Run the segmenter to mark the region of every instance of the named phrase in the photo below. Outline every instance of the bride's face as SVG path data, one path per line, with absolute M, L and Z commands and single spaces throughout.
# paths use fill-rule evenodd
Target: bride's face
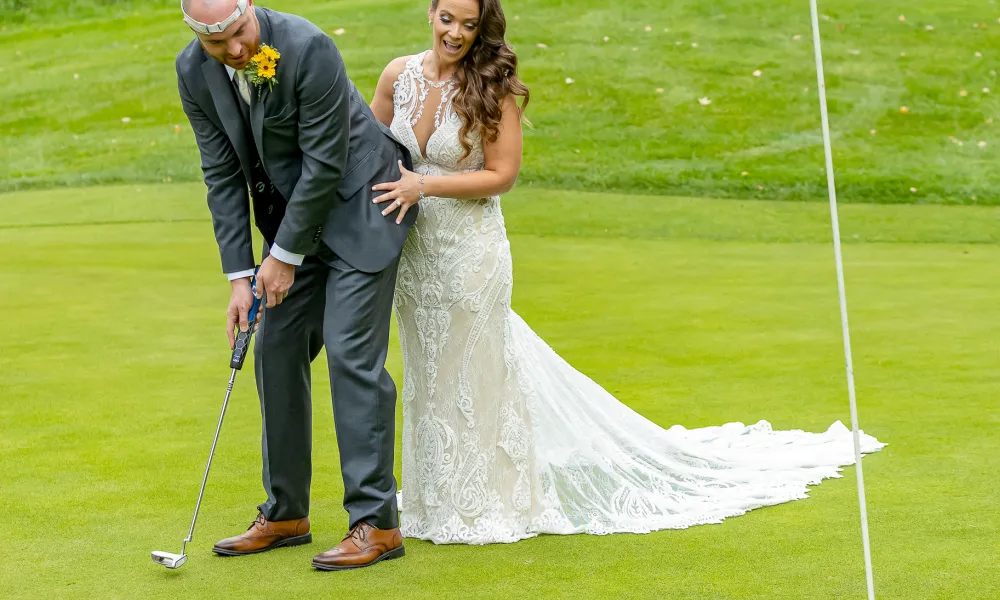
M 433 25 L 434 39 L 434 51 L 443 62 L 450 63 L 457 63 L 467 54 L 478 36 L 479 28 L 479 0 L 439 0 L 436 6 L 432 5 L 429 11 L 429 17 Z

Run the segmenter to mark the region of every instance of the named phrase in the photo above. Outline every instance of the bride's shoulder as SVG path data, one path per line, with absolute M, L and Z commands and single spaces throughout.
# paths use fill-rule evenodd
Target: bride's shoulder
M 377 83 L 375 96 L 385 98 L 386 102 L 391 102 L 393 98 L 397 81 L 406 68 L 408 62 L 413 56 L 403 56 L 392 60 L 384 69 Z
M 414 58 L 414 55 L 404 56 L 398 57 L 389 62 L 385 68 L 380 79 L 387 79 L 390 81 L 395 81 L 405 70 L 410 60 Z

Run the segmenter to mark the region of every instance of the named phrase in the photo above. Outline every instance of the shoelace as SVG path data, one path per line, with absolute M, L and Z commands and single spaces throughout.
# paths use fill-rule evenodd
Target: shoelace
M 262 513 L 258 513 L 258 515 L 254 522 L 248 527 L 248 531 L 254 527 L 255 525 L 260 524 L 261 526 L 265 526 L 267 521 Z
M 365 522 L 361 522 L 352 529 L 344 539 L 345 540 L 352 538 L 356 539 L 360 542 L 366 543 L 369 530 L 369 528 Z M 360 547 L 360 543 L 356 544 Z

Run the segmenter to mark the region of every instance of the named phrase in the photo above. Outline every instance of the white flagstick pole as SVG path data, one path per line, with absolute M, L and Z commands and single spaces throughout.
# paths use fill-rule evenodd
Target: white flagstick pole
M 841 315 L 854 446 L 863 543 L 868 595 L 869 600 L 875 600 L 874 584 L 869 535 L 857 409 L 845 287 L 836 194 L 828 116 L 817 6 L 817 0 L 810 0 L 813 35 L 826 165 L 826 171 L 831 213 Z

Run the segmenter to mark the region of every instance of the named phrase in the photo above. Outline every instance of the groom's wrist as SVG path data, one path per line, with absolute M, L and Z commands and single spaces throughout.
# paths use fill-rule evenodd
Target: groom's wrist
M 246 277 L 236 278 L 230 280 L 231 287 L 234 291 L 238 289 L 243 288 L 250 289 L 251 285 L 251 277 Z

